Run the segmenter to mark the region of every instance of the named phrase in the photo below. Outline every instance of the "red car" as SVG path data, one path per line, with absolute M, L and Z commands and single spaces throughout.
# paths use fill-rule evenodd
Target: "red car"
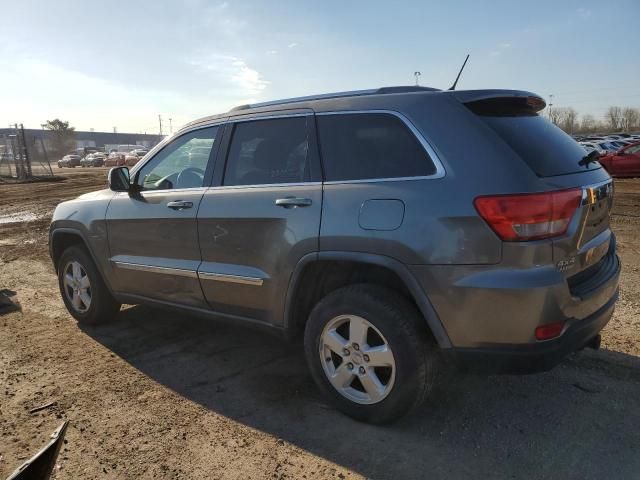
M 625 177 L 640 176 L 640 142 L 623 147 L 616 152 L 601 156 L 598 160 L 611 176 L 620 177 Z
M 104 166 L 109 167 L 123 166 L 126 165 L 125 158 L 128 153 L 124 152 L 114 151 L 109 154 L 104 163 Z

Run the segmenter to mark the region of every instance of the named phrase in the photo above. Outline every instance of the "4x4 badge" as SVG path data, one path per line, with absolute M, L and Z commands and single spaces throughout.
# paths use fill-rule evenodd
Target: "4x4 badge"
M 575 257 L 569 257 L 569 258 L 562 260 L 557 263 L 557 269 L 561 272 L 567 271 L 569 269 L 575 264 Z

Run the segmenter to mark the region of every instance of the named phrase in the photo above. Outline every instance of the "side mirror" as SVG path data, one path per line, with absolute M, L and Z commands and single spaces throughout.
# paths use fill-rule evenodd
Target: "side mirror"
M 108 174 L 108 182 L 109 188 L 113 191 L 119 192 L 128 191 L 131 189 L 129 171 L 127 167 L 115 167 L 111 168 Z

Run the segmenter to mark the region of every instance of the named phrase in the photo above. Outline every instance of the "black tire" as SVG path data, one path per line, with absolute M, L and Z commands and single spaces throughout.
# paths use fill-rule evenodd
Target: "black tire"
M 415 410 L 424 400 L 433 388 L 438 362 L 437 345 L 427 330 L 421 315 L 414 305 L 402 296 L 388 289 L 373 285 L 359 284 L 341 288 L 324 297 L 313 309 L 306 325 L 304 343 L 306 359 L 315 382 L 333 405 L 342 412 L 356 420 L 376 424 L 382 424 L 390 422 Z M 395 380 L 387 396 L 377 403 L 371 404 L 360 404 L 345 397 L 331 384 L 324 371 L 320 354 L 320 339 L 325 326 L 333 319 L 342 315 L 352 315 L 364 318 L 382 333 L 393 353 L 395 364 Z
M 59 287 L 62 298 L 69 313 L 81 324 L 94 325 L 106 322 L 112 320 L 120 309 L 121 305 L 113 297 L 104 282 L 101 275 L 87 251 L 82 246 L 71 246 L 64 251 L 60 258 L 57 266 Z M 83 312 L 77 310 L 65 291 L 64 279 L 66 266 L 71 262 L 78 262 L 86 273 L 90 283 L 90 307 Z

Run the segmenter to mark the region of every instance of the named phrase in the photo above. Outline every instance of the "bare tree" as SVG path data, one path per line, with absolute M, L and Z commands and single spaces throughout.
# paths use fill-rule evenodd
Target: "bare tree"
M 593 115 L 585 114 L 582 118 L 580 127 L 580 131 L 584 133 L 592 133 L 596 131 L 598 125 Z
M 75 128 L 70 126 L 69 123 L 56 118 L 57 119 L 49 120 L 45 123 L 44 128 L 53 132 L 53 136 L 48 143 L 50 143 L 50 150 L 54 157 L 62 157 L 75 147 Z
M 622 109 L 617 106 L 610 106 L 606 114 L 606 117 L 609 124 L 609 128 L 613 131 L 619 130 L 622 124 Z
M 570 107 L 563 107 L 558 109 L 560 118 L 558 124 L 565 132 L 570 133 L 574 133 L 576 128 L 577 112 L 574 108 Z
M 572 107 L 560 107 L 548 108 L 547 113 L 548 119 L 554 124 L 570 134 L 581 133 L 614 132 L 623 130 L 628 132 L 633 131 L 640 130 L 640 108 L 610 106 L 604 117 L 600 120 L 590 114 L 585 114 L 580 117 L 580 121 L 578 121 L 578 112 Z
M 627 107 L 622 110 L 621 115 L 621 126 L 624 131 L 628 132 L 632 130 L 638 126 L 640 118 L 640 110 L 633 108 Z
M 548 112 L 549 120 L 555 125 L 559 125 L 561 118 L 561 109 L 557 108 L 549 108 Z

